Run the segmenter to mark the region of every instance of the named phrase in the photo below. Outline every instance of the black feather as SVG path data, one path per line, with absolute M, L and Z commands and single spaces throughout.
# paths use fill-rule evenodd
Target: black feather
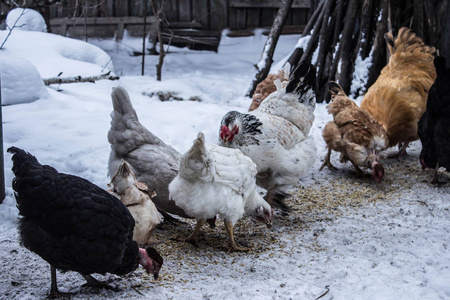
M 450 171 L 450 81 L 450 69 L 445 67 L 447 61 L 442 57 L 436 57 L 434 61 L 437 73 L 437 77 L 429 92 L 427 102 L 427 107 L 418 124 L 418 134 L 422 144 L 422 148 L 420 157 L 425 166 L 430 168 L 434 168 L 438 165 Z
M 234 141 L 237 145 L 242 146 L 246 144 L 259 144 L 259 140 L 257 139 L 257 135 L 262 134 L 261 128 L 262 123 L 256 116 L 249 114 L 245 114 L 235 111 L 231 111 L 224 115 L 224 116 L 220 124 L 232 128 L 236 123 L 239 127 L 239 134 L 235 137 Z
M 136 269 L 139 262 L 139 247 L 132 239 L 135 222 L 127 208 L 116 198 L 101 188 L 82 178 L 75 176 L 57 172 L 53 167 L 41 165 L 35 157 L 21 149 L 12 146 L 7 152 L 12 153 L 13 169 L 15 176 L 13 183 L 13 188 L 21 217 L 19 227 L 22 244 L 27 248 L 40 256 L 54 267 L 59 269 L 76 271 L 86 275 L 94 273 L 112 273 L 120 275 L 128 273 Z

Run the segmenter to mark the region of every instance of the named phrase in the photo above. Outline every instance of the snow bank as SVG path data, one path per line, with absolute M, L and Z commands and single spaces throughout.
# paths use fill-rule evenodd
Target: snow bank
M 48 33 L 24 31 L 18 31 L 14 30 L 7 40 L 1 53 L 3 57 L 12 55 L 24 58 L 34 65 L 39 72 L 42 78 L 50 78 L 58 76 L 61 72 L 61 77 L 82 76 L 96 76 L 110 71 L 114 72 L 114 68 L 110 57 L 106 52 L 95 46 L 82 41 Z M 0 31 L 0 41 L 4 41 L 8 33 L 8 30 Z
M 15 8 L 10 11 L 7 16 L 6 21 L 7 25 L 10 29 L 14 27 L 14 30 L 33 31 L 43 32 L 47 32 L 47 27 L 44 19 L 40 13 L 34 10 L 26 8 Z
M 50 96 L 37 69 L 28 61 L 22 58 L 10 55 L 7 56 L 0 56 L 0 68 L 2 101 L 2 105 L 7 105 L 32 102 L 40 98 L 44 98 Z

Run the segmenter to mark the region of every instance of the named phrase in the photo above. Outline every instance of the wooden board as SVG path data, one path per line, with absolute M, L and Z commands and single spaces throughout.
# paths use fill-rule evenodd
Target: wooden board
M 249 7 L 252 8 L 274 8 L 272 7 L 278 8 L 282 5 L 280 0 L 233 0 L 231 1 L 230 2 L 230 7 L 234 7 L 245 8 Z M 292 4 L 291 8 L 309 8 L 310 6 L 310 0 L 294 0 Z

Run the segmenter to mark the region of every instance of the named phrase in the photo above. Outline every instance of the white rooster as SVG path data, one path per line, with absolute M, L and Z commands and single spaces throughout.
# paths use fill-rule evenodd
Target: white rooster
M 243 153 L 251 158 L 257 167 L 257 184 L 267 190 L 266 200 L 273 206 L 282 208 L 286 212 L 290 208 L 284 203 L 284 199 L 288 196 L 287 192 L 313 164 L 316 150 L 313 138 L 308 135 L 314 120 L 314 112 L 316 100 L 315 89 L 316 71 L 313 65 L 306 61 L 299 64 L 291 74 L 287 86 L 279 81 L 274 82 L 278 89 L 267 97 L 256 110 L 244 114 L 236 111 L 228 112 L 223 118 L 221 123 L 219 143 L 223 146 L 240 149 Z
M 185 240 L 195 243 L 197 234 L 207 219 L 214 218 L 217 214 L 224 219 L 224 223 L 230 239 L 230 251 L 246 251 L 249 249 L 238 246 L 234 239 L 233 227 L 239 219 L 245 215 L 253 216 L 259 221 L 270 225 L 273 218 L 273 210 L 267 202 L 257 193 L 255 180 L 256 166 L 252 161 L 238 150 L 212 145 L 206 147 L 203 133 L 199 133 L 190 150 L 182 156 L 178 174 L 169 186 L 170 198 L 190 216 L 196 219 L 197 223 L 193 233 Z

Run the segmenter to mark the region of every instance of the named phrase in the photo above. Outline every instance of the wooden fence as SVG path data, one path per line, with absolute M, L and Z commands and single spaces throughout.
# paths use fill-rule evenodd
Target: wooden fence
M 229 28 L 233 30 L 271 26 L 281 2 L 280 0 L 165 0 L 164 9 L 164 13 L 165 17 L 168 22 L 195 22 L 201 24 L 203 30 L 221 30 L 225 28 Z M 144 1 L 150 0 L 63 0 L 60 4 L 51 6 L 49 10 L 49 18 L 60 18 L 103 17 L 144 17 Z M 293 4 L 287 19 L 285 25 L 305 25 L 308 19 L 311 0 L 294 0 Z M 153 15 L 150 3 L 147 3 L 147 16 Z M 161 0 L 156 0 L 158 3 L 158 8 Z
M 280 6 L 281 0 L 164 0 L 164 21 L 166 32 L 164 42 L 169 42 L 175 45 L 189 45 L 199 49 L 217 50 L 222 30 L 228 28 L 233 31 L 257 28 L 271 27 Z M 142 36 L 144 16 L 147 16 L 147 33 L 156 31 L 154 26 L 155 21 L 149 0 L 63 0 L 54 5 L 48 6 L 33 7 L 33 1 L 28 0 L 27 6 L 38 10 L 44 15 L 53 33 L 76 38 L 103 37 L 114 37 L 121 39 L 125 30 L 133 36 Z M 314 0 L 294 0 L 285 24 L 288 33 L 301 33 L 309 17 L 310 7 Z M 3 12 L 9 8 L 3 1 L 0 6 Z M 158 8 L 161 0 L 156 0 Z M 147 4 L 147 11 L 145 12 L 145 4 Z

